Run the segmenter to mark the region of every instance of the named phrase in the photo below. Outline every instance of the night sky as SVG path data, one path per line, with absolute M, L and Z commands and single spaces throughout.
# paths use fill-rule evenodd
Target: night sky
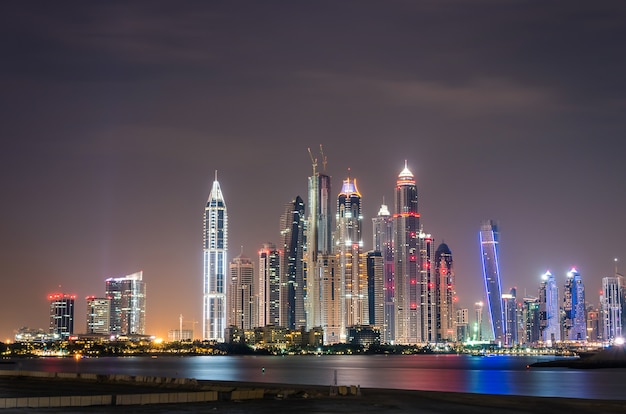
M 626 4 L 622 1 L 394 1 L 211 1 L 1 2 L 0 7 L 0 186 L 2 193 L 0 216 L 0 340 L 12 339 L 18 327 L 49 328 L 47 293 L 64 292 L 78 295 L 74 332 L 85 332 L 85 296 L 104 296 L 105 280 L 143 270 L 147 289 L 147 333 L 165 337 L 183 315 L 186 328 L 202 318 L 202 223 L 204 208 L 216 170 L 229 212 L 229 258 L 241 253 L 254 258 L 263 241 L 279 242 L 279 219 L 285 204 L 299 195 L 307 200 L 307 177 L 313 172 L 307 147 L 317 154 L 322 143 L 335 194 L 348 174 L 356 179 L 363 197 L 365 248 L 371 249 L 371 222 L 384 198 L 392 210 L 395 179 L 406 161 L 416 177 L 423 228 L 452 249 L 460 305 L 470 307 L 484 296 L 478 232 L 482 219 L 497 219 L 501 229 L 500 260 L 503 291 L 517 285 L 519 296 L 536 295 L 541 274 L 550 269 L 562 290 L 568 268 L 577 266 L 587 289 L 587 301 L 597 306 L 602 277 L 613 275 L 615 257 L 626 270 Z

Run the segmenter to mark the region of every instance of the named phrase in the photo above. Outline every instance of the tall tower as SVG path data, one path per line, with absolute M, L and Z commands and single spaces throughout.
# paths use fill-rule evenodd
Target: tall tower
M 543 275 L 539 291 L 539 313 L 541 336 L 542 341 L 550 346 L 561 340 L 560 331 L 559 305 L 558 300 L 558 288 L 556 284 L 554 276 L 548 271 Z
M 229 268 L 229 283 L 227 289 L 228 294 L 227 307 L 228 311 L 227 320 L 228 326 L 235 326 L 242 330 L 248 330 L 254 328 L 256 317 L 254 294 L 254 265 L 252 261 L 242 253 L 231 261 Z
M 314 158 L 309 148 L 312 162 L 313 173 L 308 180 L 308 217 L 306 227 L 306 294 L 305 301 L 306 323 L 307 330 L 323 325 L 322 311 L 321 304 L 323 300 L 322 281 L 330 274 L 335 272 L 327 267 L 330 263 L 334 263 L 334 258 L 331 257 L 332 251 L 332 229 L 331 190 L 331 177 L 325 174 L 326 160 L 325 155 L 321 153 L 323 168 L 322 172 L 318 171 L 317 158 Z M 329 298 L 333 295 L 328 291 Z
M 502 301 L 502 294 L 499 264 L 499 234 L 497 225 L 493 220 L 489 220 L 482 223 L 479 235 L 480 239 L 482 261 L 488 313 L 487 312 L 490 332 L 483 332 L 484 339 L 493 339 L 497 342 L 504 343 L 504 323 L 505 319 Z
M 601 305 L 603 338 L 604 342 L 612 343 L 618 338 L 623 338 L 624 330 L 624 316 L 626 304 L 626 288 L 623 275 L 617 273 L 617 268 L 614 277 L 604 277 L 602 280 L 602 294 L 600 298 Z
M 564 339 L 574 341 L 585 341 L 587 336 L 586 310 L 585 303 L 585 291 L 581 276 L 575 268 L 572 268 L 567 274 L 563 298 L 564 321 L 563 325 Z
M 439 293 L 438 277 L 435 264 L 435 242 L 431 235 L 420 231 L 419 236 L 419 277 L 416 284 L 418 288 L 416 293 L 419 300 L 419 307 L 418 320 L 421 325 L 417 332 L 421 332 L 421 337 L 418 337 L 418 341 L 431 343 L 437 342 L 438 332 L 440 328 L 439 321 L 439 313 L 440 309 L 438 301 L 440 292 Z
M 143 271 L 139 271 L 119 278 L 109 278 L 105 280 L 106 290 L 106 296 L 111 299 L 110 316 L 110 328 L 111 334 L 120 335 L 145 334 L 145 316 L 146 294 L 146 285 L 143 279 Z
M 418 210 L 418 193 L 414 178 L 405 161 L 405 166 L 398 176 L 395 191 L 394 236 L 395 306 L 395 342 L 399 344 L 414 344 L 420 342 L 422 337 L 420 318 L 421 288 L 419 257 L 419 247 L 420 216 Z
M 306 326 L 306 319 L 304 299 L 306 295 L 305 264 L 304 260 L 305 234 L 305 206 L 302 197 L 298 196 L 291 202 L 286 204 L 284 212 L 280 220 L 280 231 L 282 247 L 280 293 L 280 321 L 275 324 L 291 329 L 297 329 Z
M 367 277 L 361 260 L 363 243 L 361 235 L 362 222 L 361 203 L 361 195 L 357 188 L 356 179 L 347 178 L 343 183 L 341 191 L 338 196 L 337 203 L 335 244 L 335 252 L 338 257 L 338 261 L 340 277 L 341 298 L 339 303 L 343 317 L 342 326 L 342 340 L 346 338 L 346 328 L 350 326 L 369 324 L 369 317 L 367 295 Z
M 203 245 L 203 280 L 204 284 L 203 309 L 203 340 L 212 340 L 220 342 L 224 342 L 226 323 L 226 283 L 227 261 L 228 219 L 225 201 L 218 181 L 216 171 L 214 182 L 205 207 L 204 218 Z
M 280 297 L 281 287 L 281 266 L 282 256 L 280 252 L 274 244 L 268 242 L 263 245 L 259 252 L 259 274 L 258 283 L 255 284 L 255 294 L 258 312 L 256 321 L 253 327 L 263 327 L 267 325 L 271 325 L 280 326 L 280 321 L 281 301 Z
M 74 313 L 75 295 L 61 294 L 52 294 L 47 297 L 50 303 L 50 325 L 49 330 L 52 335 L 57 335 L 62 339 L 66 339 L 74 333 Z
M 365 256 L 366 263 L 367 285 L 368 293 L 367 297 L 368 301 L 369 320 L 369 324 L 383 332 L 386 328 L 385 323 L 385 306 L 384 273 L 384 262 L 382 252 L 374 250 L 368 252 Z
M 382 333 L 384 343 L 394 343 L 395 335 L 395 327 L 394 280 L 394 247 L 393 243 L 394 237 L 393 225 L 394 221 L 387 207 L 383 202 L 377 216 L 372 219 L 373 225 L 373 241 L 374 251 L 381 252 L 383 269 L 383 294 L 384 296 L 383 325 L 379 327 Z
M 454 307 L 455 293 L 455 286 L 453 264 L 452 254 L 447 244 L 441 243 L 436 250 L 434 263 L 435 267 L 437 300 L 437 341 L 452 341 L 456 340 L 456 328 L 455 324 L 456 314 Z
M 87 313 L 86 315 L 87 319 L 86 334 L 100 334 L 105 335 L 110 333 L 110 310 L 111 300 L 108 298 L 97 298 L 93 296 L 86 297 L 87 307 Z
M 502 294 L 502 300 L 505 318 L 504 323 L 504 329 L 503 346 L 512 347 L 518 343 L 518 339 L 517 332 L 518 334 L 517 317 L 517 306 L 516 289 L 512 287 L 508 294 Z

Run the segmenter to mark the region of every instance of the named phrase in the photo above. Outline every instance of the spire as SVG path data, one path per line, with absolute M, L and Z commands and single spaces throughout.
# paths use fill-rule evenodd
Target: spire
M 342 194 L 348 196 L 352 195 L 356 195 L 361 198 L 361 194 L 358 190 L 356 183 L 356 179 L 352 179 L 352 180 L 348 177 L 347 179 L 343 180 L 343 183 L 342 188 L 339 194 L 342 195 Z
M 212 188 L 208 197 L 208 201 L 207 204 L 212 201 L 219 201 L 224 202 L 224 198 L 222 193 L 221 188 L 217 179 L 217 169 L 215 172 L 215 179 L 212 185 Z
M 407 184 L 415 184 L 415 181 L 414 176 L 410 170 L 408 169 L 408 165 L 406 159 L 404 168 L 400 173 L 398 176 L 397 183 L 399 185 L 406 183 Z

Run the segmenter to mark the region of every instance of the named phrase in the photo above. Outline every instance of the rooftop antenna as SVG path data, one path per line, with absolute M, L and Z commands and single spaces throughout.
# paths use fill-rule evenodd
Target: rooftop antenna
M 181 313 L 179 316 L 179 341 L 182 341 L 183 320 L 183 316 Z
M 215 181 L 217 181 L 217 170 L 215 170 Z
M 323 168 L 323 172 L 326 172 L 327 157 L 324 155 L 323 150 L 322 144 L 320 144 L 320 153 L 322 158 Z
M 314 158 L 313 156 L 310 148 L 308 148 L 308 151 L 311 159 L 313 170 L 313 176 L 315 176 L 317 172 L 317 158 Z

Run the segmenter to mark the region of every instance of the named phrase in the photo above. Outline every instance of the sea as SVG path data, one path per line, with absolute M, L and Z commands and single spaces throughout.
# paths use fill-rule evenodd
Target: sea
M 329 385 L 355 385 L 365 388 L 381 388 L 513 395 L 626 400 L 626 368 L 600 369 L 534 368 L 529 365 L 535 362 L 551 360 L 555 357 L 503 356 L 481 356 L 436 354 L 416 355 L 387 355 L 233 356 L 210 356 L 108 357 L 75 359 L 71 358 L 37 358 L 16 360 L 15 364 L 3 365 L 1 369 L 10 369 L 30 371 L 66 372 L 183 378 L 194 378 L 200 380 L 259 382 L 265 383 Z

